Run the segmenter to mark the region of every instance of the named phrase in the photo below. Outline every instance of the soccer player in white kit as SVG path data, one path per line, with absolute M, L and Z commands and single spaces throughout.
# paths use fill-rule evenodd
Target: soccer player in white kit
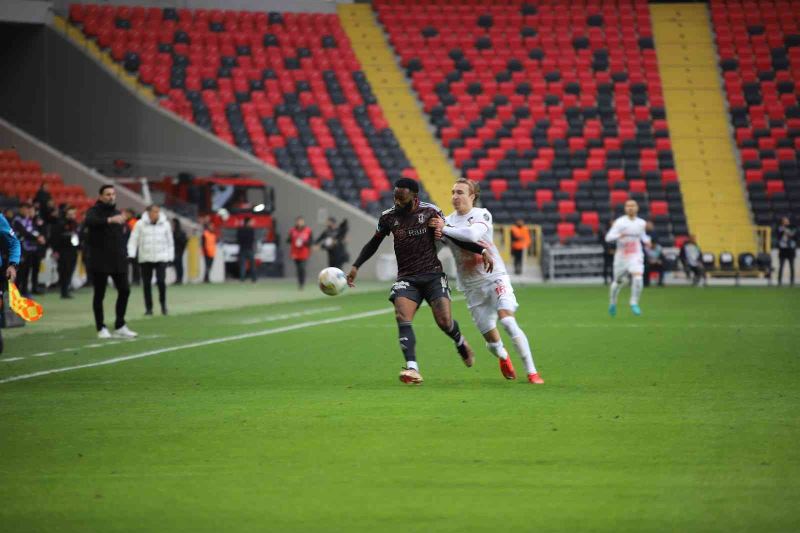
M 516 379 L 516 372 L 496 326 L 498 316 L 501 324 L 509 335 L 516 350 L 525 365 L 529 383 L 544 384 L 535 367 L 527 337 L 516 321 L 514 314 L 518 306 L 504 263 L 493 241 L 492 217 L 489 211 L 473 206 L 479 195 L 478 183 L 463 178 L 456 181 L 452 189 L 452 204 L 456 210 L 443 221 L 431 219 L 430 225 L 440 231 L 445 238 L 449 236 L 464 241 L 479 243 L 490 252 L 494 265 L 492 273 L 484 271 L 482 257 L 458 247 L 451 246 L 456 261 L 458 287 L 465 295 L 474 322 L 487 342 L 487 348 L 498 358 L 501 371 L 505 379 Z
M 639 300 L 643 289 L 644 255 L 642 243 L 649 247 L 651 240 L 646 231 L 646 222 L 637 216 L 638 212 L 638 203 L 630 198 L 624 205 L 625 215 L 615 220 L 605 238 L 607 242 L 616 242 L 617 246 L 614 258 L 613 271 L 613 279 L 610 289 L 609 315 L 614 317 L 617 310 L 616 306 L 618 296 L 627 276 L 631 277 L 631 291 L 630 304 L 633 314 L 637 316 L 641 315 Z

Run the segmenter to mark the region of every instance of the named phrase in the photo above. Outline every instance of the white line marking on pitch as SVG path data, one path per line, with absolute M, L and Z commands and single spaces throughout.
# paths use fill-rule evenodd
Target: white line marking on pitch
M 10 362 L 25 359 L 22 357 L 8 357 L 10 358 L 6 358 L 0 359 L 0 361 L 6 362 Z
M 42 357 L 50 355 L 51 355 L 55 352 L 39 352 L 41 353 L 32 354 L 32 357 Z
M 109 365 L 131 360 L 144 358 L 164 353 L 253 338 L 286 332 L 304 328 L 353 320 L 394 312 L 393 308 L 384 309 L 365 312 L 355 314 L 295 324 L 259 331 L 231 336 L 211 339 L 129 355 L 86 364 L 41 371 L 28 374 L 13 376 L 0 380 L 0 384 L 24 380 L 47 375 L 100 366 Z
M 291 318 L 295 318 L 309 315 L 341 310 L 341 307 L 337 306 L 329 307 L 303 311 L 272 315 L 267 315 L 234 322 L 240 324 L 251 325 L 265 322 L 282 320 Z

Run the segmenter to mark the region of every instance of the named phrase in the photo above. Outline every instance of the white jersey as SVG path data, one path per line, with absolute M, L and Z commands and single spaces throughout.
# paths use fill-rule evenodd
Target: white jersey
M 487 209 L 475 207 L 462 216 L 455 212 L 446 217 L 445 235 L 450 227 L 457 232 L 469 233 L 469 238 L 462 234 L 460 240 L 480 241 L 488 244 L 488 249 L 494 263 L 493 272 L 486 273 L 481 256 L 473 253 L 451 244 L 450 247 L 454 255 L 457 268 L 458 289 L 463 291 L 470 288 L 479 286 L 486 282 L 506 276 L 506 268 L 497 248 L 493 242 L 493 222 L 491 214 Z M 453 235 L 455 239 L 460 235 Z
M 643 260 L 643 253 L 642 242 L 649 243 L 650 239 L 646 232 L 646 221 L 636 216 L 633 220 L 626 215 L 616 219 L 606 236 L 606 242 L 617 242 L 615 260 L 636 261 Z

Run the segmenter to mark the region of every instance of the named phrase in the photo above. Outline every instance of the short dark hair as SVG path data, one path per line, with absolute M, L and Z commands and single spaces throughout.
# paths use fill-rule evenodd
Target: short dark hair
M 33 206 L 33 204 L 29 202 L 23 202 L 18 206 L 21 208 L 32 208 Z
M 103 194 L 105 190 L 110 188 L 113 189 L 114 189 L 114 185 L 108 184 L 103 184 L 99 189 L 99 190 L 98 194 L 101 195 Z
M 247 225 L 251 223 L 252 221 L 253 220 L 249 217 L 244 217 L 243 221 L 243 225 Z
M 419 193 L 419 184 L 415 180 L 408 178 L 401 178 L 396 180 L 394 184 L 395 188 L 405 188 L 410 190 L 415 193 Z
M 159 208 L 160 210 L 160 206 L 156 204 L 151 204 L 146 207 L 146 211 L 149 212 L 153 209 L 155 208 Z

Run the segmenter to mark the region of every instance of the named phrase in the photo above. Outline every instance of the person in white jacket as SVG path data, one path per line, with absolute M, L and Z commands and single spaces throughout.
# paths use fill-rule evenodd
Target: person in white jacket
M 155 271 L 162 314 L 167 315 L 166 296 L 166 266 L 174 260 L 174 244 L 171 226 L 167 218 L 161 211 L 158 205 L 150 205 L 139 221 L 135 224 L 128 241 L 128 256 L 136 259 L 141 269 L 146 315 L 152 315 L 152 276 Z

